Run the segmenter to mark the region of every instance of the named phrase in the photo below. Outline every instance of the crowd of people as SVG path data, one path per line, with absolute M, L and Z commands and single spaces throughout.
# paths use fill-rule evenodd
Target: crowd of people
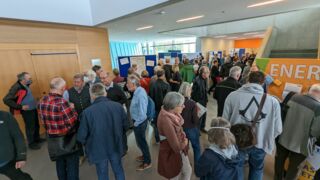
M 119 70 L 115 69 L 111 72 L 107 72 L 97 65 L 87 72 L 74 75 L 72 87 L 67 88 L 66 81 L 60 77 L 53 78 L 50 82 L 50 93 L 37 102 L 31 92 L 32 77 L 27 71 L 17 75 L 17 81 L 2 100 L 10 108 L 10 112 L 0 111 L 0 173 L 14 180 L 31 180 L 31 175 L 19 169 L 25 165 L 27 149 L 24 138 L 13 115 L 20 112 L 24 120 L 28 147 L 33 150 L 39 149 L 44 141 L 39 134 L 39 118 L 46 131 L 49 156 L 51 160 L 56 162 L 58 180 L 79 180 L 79 163 L 85 156 L 89 163 L 96 166 L 96 172 L 99 180 L 109 179 L 108 170 L 109 163 L 117 180 L 125 180 L 125 170 L 121 160 L 128 152 L 127 132 L 132 128 L 137 146 L 142 153 L 133 160 L 141 163 L 135 170 L 140 171 L 152 168 L 151 155 L 145 132 L 149 124 L 153 127 L 155 141 L 159 146 L 157 170 L 160 175 L 167 179 L 190 180 L 193 173 L 202 180 L 228 179 L 237 180 L 244 179 L 244 165 L 249 164 L 249 180 L 263 180 L 264 161 L 266 154 L 271 154 L 276 148 L 274 180 L 288 179 L 295 179 L 300 175 L 301 165 L 310 154 L 315 146 L 319 145 L 320 127 L 320 84 L 313 84 L 306 94 L 290 94 L 282 104 L 279 99 L 267 93 L 267 87 L 273 81 L 270 76 L 261 72 L 254 62 L 255 55 L 247 53 L 240 58 L 236 52 L 233 57 L 224 54 L 220 59 L 216 53 L 212 59 L 207 60 L 202 56 L 191 61 L 184 57 L 181 61 L 178 57 L 172 65 L 169 59 L 159 60 L 151 78 L 146 70 L 139 74 L 135 63 L 128 70 L 128 77 L 121 77 Z M 211 94 L 217 102 L 217 117 L 208 117 L 206 112 L 200 114 L 200 109 L 213 110 L 206 108 Z M 209 145 L 205 150 L 201 149 L 200 134 L 207 135 Z M 193 150 L 193 161 L 189 160 L 188 153 L 190 145 Z M 206 129 L 206 118 L 212 121 Z M 289 166 L 285 168 L 285 160 L 289 158 Z

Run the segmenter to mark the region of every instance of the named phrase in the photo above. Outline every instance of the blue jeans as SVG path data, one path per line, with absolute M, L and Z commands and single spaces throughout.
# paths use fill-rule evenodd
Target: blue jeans
M 59 180 L 79 180 L 79 153 L 73 153 L 73 154 L 62 157 L 56 160 L 56 167 L 57 175 Z
M 266 154 L 264 150 L 263 149 L 259 149 L 255 147 L 253 147 L 246 150 L 239 150 L 240 160 L 240 167 L 243 167 L 240 169 L 243 169 L 246 157 L 248 156 L 249 157 L 248 161 L 249 165 L 249 180 L 262 180 L 263 178 L 264 160 Z M 243 171 L 239 172 L 242 173 L 243 173 Z M 244 177 L 243 174 L 242 177 Z
M 142 161 L 146 164 L 150 164 L 151 162 L 151 158 L 150 154 L 149 147 L 146 140 L 146 129 L 148 124 L 148 120 L 146 120 L 138 126 L 133 128 L 137 145 L 141 151 L 142 152 L 144 161 Z
M 102 162 L 95 163 L 96 167 L 97 174 L 98 176 L 98 180 L 109 180 L 108 169 L 108 164 L 110 161 L 112 169 L 116 180 L 125 180 L 125 177 L 123 168 L 120 155 L 112 155 L 114 156 L 110 156 L 110 158 L 106 160 L 100 161 Z
M 201 149 L 200 142 L 199 137 L 200 139 L 200 132 L 198 128 L 196 127 L 194 128 L 184 128 L 184 130 L 186 134 L 186 135 L 190 142 L 191 142 L 194 154 L 194 166 L 199 159 L 201 154 Z

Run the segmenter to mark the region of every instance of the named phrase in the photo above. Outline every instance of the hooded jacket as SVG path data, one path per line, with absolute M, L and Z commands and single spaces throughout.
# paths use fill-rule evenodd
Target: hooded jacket
M 230 159 L 226 159 L 217 153 L 210 149 L 206 149 L 196 164 L 195 168 L 195 172 L 198 177 L 200 177 L 200 180 L 228 180 L 226 179 L 235 180 L 241 180 L 244 178 L 240 177 L 242 173 L 238 173 L 243 170 L 240 166 L 240 160 L 239 156 L 234 157 L 236 158 Z
M 231 93 L 227 98 L 225 102 L 223 113 L 223 118 L 224 118 L 230 121 L 231 125 L 240 124 L 246 124 L 250 125 L 258 109 L 261 100 L 264 93 L 264 91 L 261 85 L 253 83 L 249 83 L 244 85 L 239 89 Z M 274 141 L 277 136 L 281 134 L 282 130 L 282 125 L 280 105 L 279 101 L 274 97 L 267 95 L 262 111 L 258 119 L 256 127 L 257 143 L 256 147 L 264 150 L 267 154 L 272 154 L 274 146 Z

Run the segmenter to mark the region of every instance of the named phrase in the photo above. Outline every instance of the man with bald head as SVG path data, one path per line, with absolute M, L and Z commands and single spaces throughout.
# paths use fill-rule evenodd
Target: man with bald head
M 51 156 L 58 150 L 60 151 L 58 144 L 53 141 L 57 140 L 60 137 L 64 137 L 73 133 L 77 130 L 78 122 L 78 116 L 73 106 L 67 101 L 62 96 L 66 88 L 66 84 L 65 80 L 60 77 L 56 77 L 51 80 L 50 85 L 50 91 L 49 95 L 43 97 L 38 106 L 39 117 L 42 121 L 46 130 L 48 141 L 48 146 L 49 154 L 51 159 L 56 161 L 56 167 L 58 178 L 60 180 L 70 179 L 71 180 L 79 180 L 79 152 L 74 152 L 66 155 L 55 157 Z

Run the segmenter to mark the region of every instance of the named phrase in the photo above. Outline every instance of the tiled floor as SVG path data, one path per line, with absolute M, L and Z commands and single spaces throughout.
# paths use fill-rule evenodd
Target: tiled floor
M 157 167 L 158 145 L 154 143 L 154 139 L 152 133 L 152 129 L 149 125 L 148 132 L 148 141 L 152 157 L 152 168 L 142 172 L 137 172 L 135 169 L 138 164 L 134 161 L 136 156 L 140 155 L 140 152 L 136 145 L 133 133 L 129 133 L 128 141 L 129 143 L 129 151 L 127 155 L 123 158 L 123 163 L 126 175 L 126 179 L 131 180 L 160 180 L 165 179 L 158 175 L 157 171 Z M 36 151 L 28 151 L 28 157 L 27 164 L 23 170 L 27 172 L 32 176 L 34 180 L 57 180 L 55 169 L 55 164 L 49 160 L 46 144 L 40 150 Z M 95 168 L 94 166 L 90 166 L 86 161 L 80 168 L 80 180 L 96 180 L 97 178 Z M 267 156 L 265 161 L 264 180 L 271 180 L 273 175 L 273 156 Z M 207 128 L 209 124 L 211 119 L 216 116 L 216 103 L 210 96 L 210 100 L 208 106 L 208 115 Z M 207 144 L 206 135 L 203 134 L 201 137 L 202 148 L 206 147 Z M 193 165 L 192 158 L 193 160 L 192 148 L 189 154 L 189 158 Z M 0 175 L 0 180 L 7 180 L 7 178 Z M 110 169 L 110 175 L 111 179 L 115 179 Z M 194 174 L 191 180 L 195 180 L 197 179 Z

